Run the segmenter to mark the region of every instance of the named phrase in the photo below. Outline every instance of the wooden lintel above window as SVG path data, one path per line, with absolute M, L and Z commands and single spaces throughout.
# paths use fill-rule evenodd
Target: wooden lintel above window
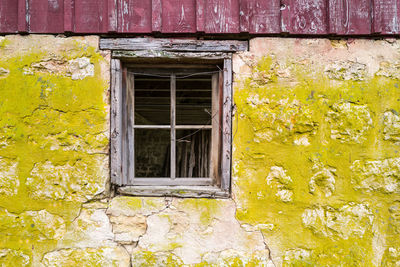
M 135 51 L 146 50 L 170 52 L 227 52 L 248 51 L 248 41 L 228 40 L 206 40 L 184 39 L 151 38 L 102 38 L 100 41 L 100 49 L 111 50 L 122 50 Z

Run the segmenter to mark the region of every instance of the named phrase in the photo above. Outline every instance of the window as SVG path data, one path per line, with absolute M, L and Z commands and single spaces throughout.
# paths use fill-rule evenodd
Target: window
M 232 73 L 231 54 L 222 52 L 184 52 L 166 51 L 158 52 L 141 50 L 133 51 L 113 50 L 111 96 L 111 173 L 112 183 L 120 194 L 151 196 L 212 197 L 229 197 L 231 169 L 231 151 Z M 113 45 L 119 46 L 113 40 Z

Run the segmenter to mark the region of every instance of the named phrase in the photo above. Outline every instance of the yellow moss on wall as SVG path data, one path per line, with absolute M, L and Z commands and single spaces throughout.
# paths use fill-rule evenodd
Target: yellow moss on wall
M 234 101 L 236 106 L 233 133 L 233 199 L 216 200 L 206 199 L 146 198 L 122 196 L 107 199 L 108 167 L 108 95 L 109 65 L 107 57 L 97 51 L 98 39 L 92 40 L 88 37 L 60 38 L 49 36 L 7 36 L 0 39 L 0 264 L 39 265 L 109 265 L 128 266 L 129 258 L 137 266 L 181 266 L 188 262 L 195 266 L 265 266 L 270 263 L 270 252 L 276 266 L 392 266 L 400 261 L 400 154 L 400 114 L 399 63 L 391 63 L 386 54 L 371 63 L 349 59 L 350 52 L 336 49 L 351 49 L 349 44 L 338 46 L 318 40 L 279 40 L 288 47 L 276 45 L 278 38 L 252 45 L 246 67 L 248 73 L 237 71 L 235 78 Z M 335 57 L 324 67 L 309 56 L 321 47 L 333 49 Z M 360 58 L 376 42 L 359 42 Z M 389 50 L 380 43 L 379 51 Z M 257 51 L 265 57 L 253 57 Z M 286 56 L 287 51 L 298 55 Z M 93 201 L 102 194 L 102 200 Z
M 281 257 L 285 266 L 371 266 L 386 247 L 379 241 L 387 235 L 388 219 L 388 208 L 397 197 L 395 193 L 400 186 L 400 165 L 395 163 L 399 157 L 399 144 L 388 140 L 383 133 L 385 112 L 400 113 L 400 99 L 399 80 L 375 76 L 364 80 L 349 80 L 333 81 L 322 71 L 318 73 L 300 64 L 286 62 L 284 67 L 271 57 L 264 57 L 255 64 L 250 74 L 240 79 L 234 91 L 234 98 L 237 110 L 234 128 L 234 190 L 238 206 L 236 217 L 242 222 L 257 226 L 273 225 L 263 231 L 266 240 L 276 257 Z M 356 170 L 357 160 L 369 160 L 373 163 L 365 163 Z M 290 80 L 282 78 L 281 74 L 290 68 Z M 389 241 L 386 246 L 398 246 Z M 378 188 L 391 188 L 387 192 Z
M 50 37 L 28 37 L 15 40 L 15 35 L 1 39 L 0 67 L 6 75 L 0 76 L 0 203 L 2 209 L 0 232 L 0 247 L 21 250 L 32 259 L 32 255 L 38 255 L 55 247 L 66 227 L 77 215 L 82 203 L 105 191 L 105 187 L 108 177 L 108 159 L 105 153 L 108 146 L 108 134 L 106 93 L 108 89 L 108 80 L 103 78 L 100 65 L 108 65 L 107 61 L 97 52 L 95 47 L 76 40 Z M 50 42 L 43 46 L 35 45 L 35 41 L 39 42 Z M 73 60 L 90 60 L 80 65 Z M 57 51 L 57 47 L 63 47 L 64 52 Z M 26 49 L 29 44 L 34 46 Z

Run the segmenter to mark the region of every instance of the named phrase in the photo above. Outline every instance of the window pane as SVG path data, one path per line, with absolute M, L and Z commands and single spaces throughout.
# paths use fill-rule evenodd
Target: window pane
M 135 129 L 134 136 L 135 134 L 135 177 L 140 178 L 151 177 L 155 178 L 160 177 L 170 177 L 170 130 L 150 129 Z
M 135 125 L 170 125 L 170 78 L 166 78 L 143 75 L 135 75 L 135 93 L 134 97 L 135 101 Z
M 209 177 L 210 159 L 211 134 L 211 130 L 207 129 L 203 129 L 199 130 L 177 130 L 176 133 L 177 138 L 176 139 L 176 176 L 184 178 L 200 177 L 204 178 Z
M 212 90 L 211 75 L 196 75 L 183 79 L 177 78 L 176 83 L 176 125 L 211 125 L 211 108 Z

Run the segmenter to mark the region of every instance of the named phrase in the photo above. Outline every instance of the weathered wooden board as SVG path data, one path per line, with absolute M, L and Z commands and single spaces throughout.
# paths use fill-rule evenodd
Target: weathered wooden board
M 268 1 L 260 0 L 240 0 L 240 32 L 246 32 L 254 34 L 271 34 L 280 33 L 280 0 L 272 0 Z
M 206 52 L 192 53 L 178 52 L 174 52 L 151 50 L 142 50 L 131 52 L 133 51 L 117 51 L 112 51 L 113 58 L 158 58 L 181 59 L 185 58 L 196 59 L 205 59 L 210 60 L 217 59 L 229 58 L 232 56 L 228 53 L 218 52 Z
M 107 0 L 74 0 L 74 12 L 75 32 L 80 33 L 102 33 L 108 31 L 108 5 Z
M 67 32 L 73 32 L 74 30 L 74 23 L 73 19 L 74 15 L 74 4 L 73 0 L 64 0 L 64 31 Z
M 223 88 L 223 97 L 222 126 L 222 143 L 221 162 L 222 166 L 221 175 L 221 188 L 225 191 L 230 191 L 231 171 L 231 166 L 232 134 L 232 102 L 233 104 L 232 95 L 232 59 L 224 59 Z
M 108 0 L 108 31 L 111 32 L 117 32 L 118 28 L 118 11 L 117 0 Z
M 198 40 L 182 39 L 140 38 L 105 38 L 100 40 L 100 49 L 127 50 L 156 50 L 173 51 L 188 52 L 192 51 L 197 52 L 209 52 L 216 51 L 225 52 L 246 51 L 248 48 L 248 41 L 238 41 L 234 40 L 226 41 Z
M 163 186 L 126 186 L 118 188 L 118 193 L 123 194 L 129 195 L 148 196 L 154 196 L 159 197 L 164 196 L 179 197 L 202 198 L 227 198 L 230 196 L 229 192 L 220 190 L 220 188 L 211 186 Z
M 163 0 L 162 5 L 162 33 L 192 33 L 196 32 L 196 0 Z
M 151 13 L 152 23 L 152 31 L 155 32 L 160 32 L 162 27 L 162 1 L 160 0 L 152 0 L 151 9 L 152 15 Z
M 400 0 L 246 0 L 0 0 L 0 33 L 28 32 L 37 33 L 116 33 L 151 34 L 155 33 L 174 34 L 241 34 L 274 34 L 315 35 L 335 34 L 340 35 L 359 35 L 378 34 L 391 35 L 400 33 Z
M 122 68 L 120 60 L 116 59 L 111 59 L 111 70 L 112 74 L 111 87 L 111 132 L 110 149 L 111 171 L 111 182 L 115 184 L 120 185 L 124 184 L 123 178 L 122 167 L 122 141 L 121 136 L 123 132 L 122 129 L 122 79 L 121 73 Z
M 239 0 L 207 0 L 206 3 L 204 12 L 205 16 L 205 33 L 239 33 Z
M 400 0 L 374 0 L 373 27 L 373 32 L 383 34 L 400 34 Z
M 337 34 L 342 35 L 365 34 L 369 34 L 371 31 L 371 25 L 372 21 L 371 16 L 371 11 L 372 9 L 370 0 L 330 0 L 329 3 L 329 33 Z
M 14 0 L 1 0 L 0 9 L 0 32 L 5 33 L 10 33 L 17 32 L 18 28 L 17 26 L 18 24 L 18 1 Z
M 28 32 L 29 27 L 28 23 L 29 21 L 29 17 L 27 9 L 28 9 L 27 3 L 26 0 L 15 0 L 18 1 L 18 16 L 17 14 L 18 20 L 18 31 L 23 33 Z
M 127 33 L 131 32 L 142 33 L 150 33 L 152 30 L 152 0 L 119 0 L 118 5 L 118 32 Z
M 327 34 L 327 2 L 324 0 L 281 0 L 281 26 L 282 32 L 285 32 L 295 34 L 308 34 L 312 35 L 317 34 Z
M 29 18 L 29 28 L 30 32 L 37 33 L 56 33 L 64 31 L 64 0 L 29 0 L 28 4 Z

